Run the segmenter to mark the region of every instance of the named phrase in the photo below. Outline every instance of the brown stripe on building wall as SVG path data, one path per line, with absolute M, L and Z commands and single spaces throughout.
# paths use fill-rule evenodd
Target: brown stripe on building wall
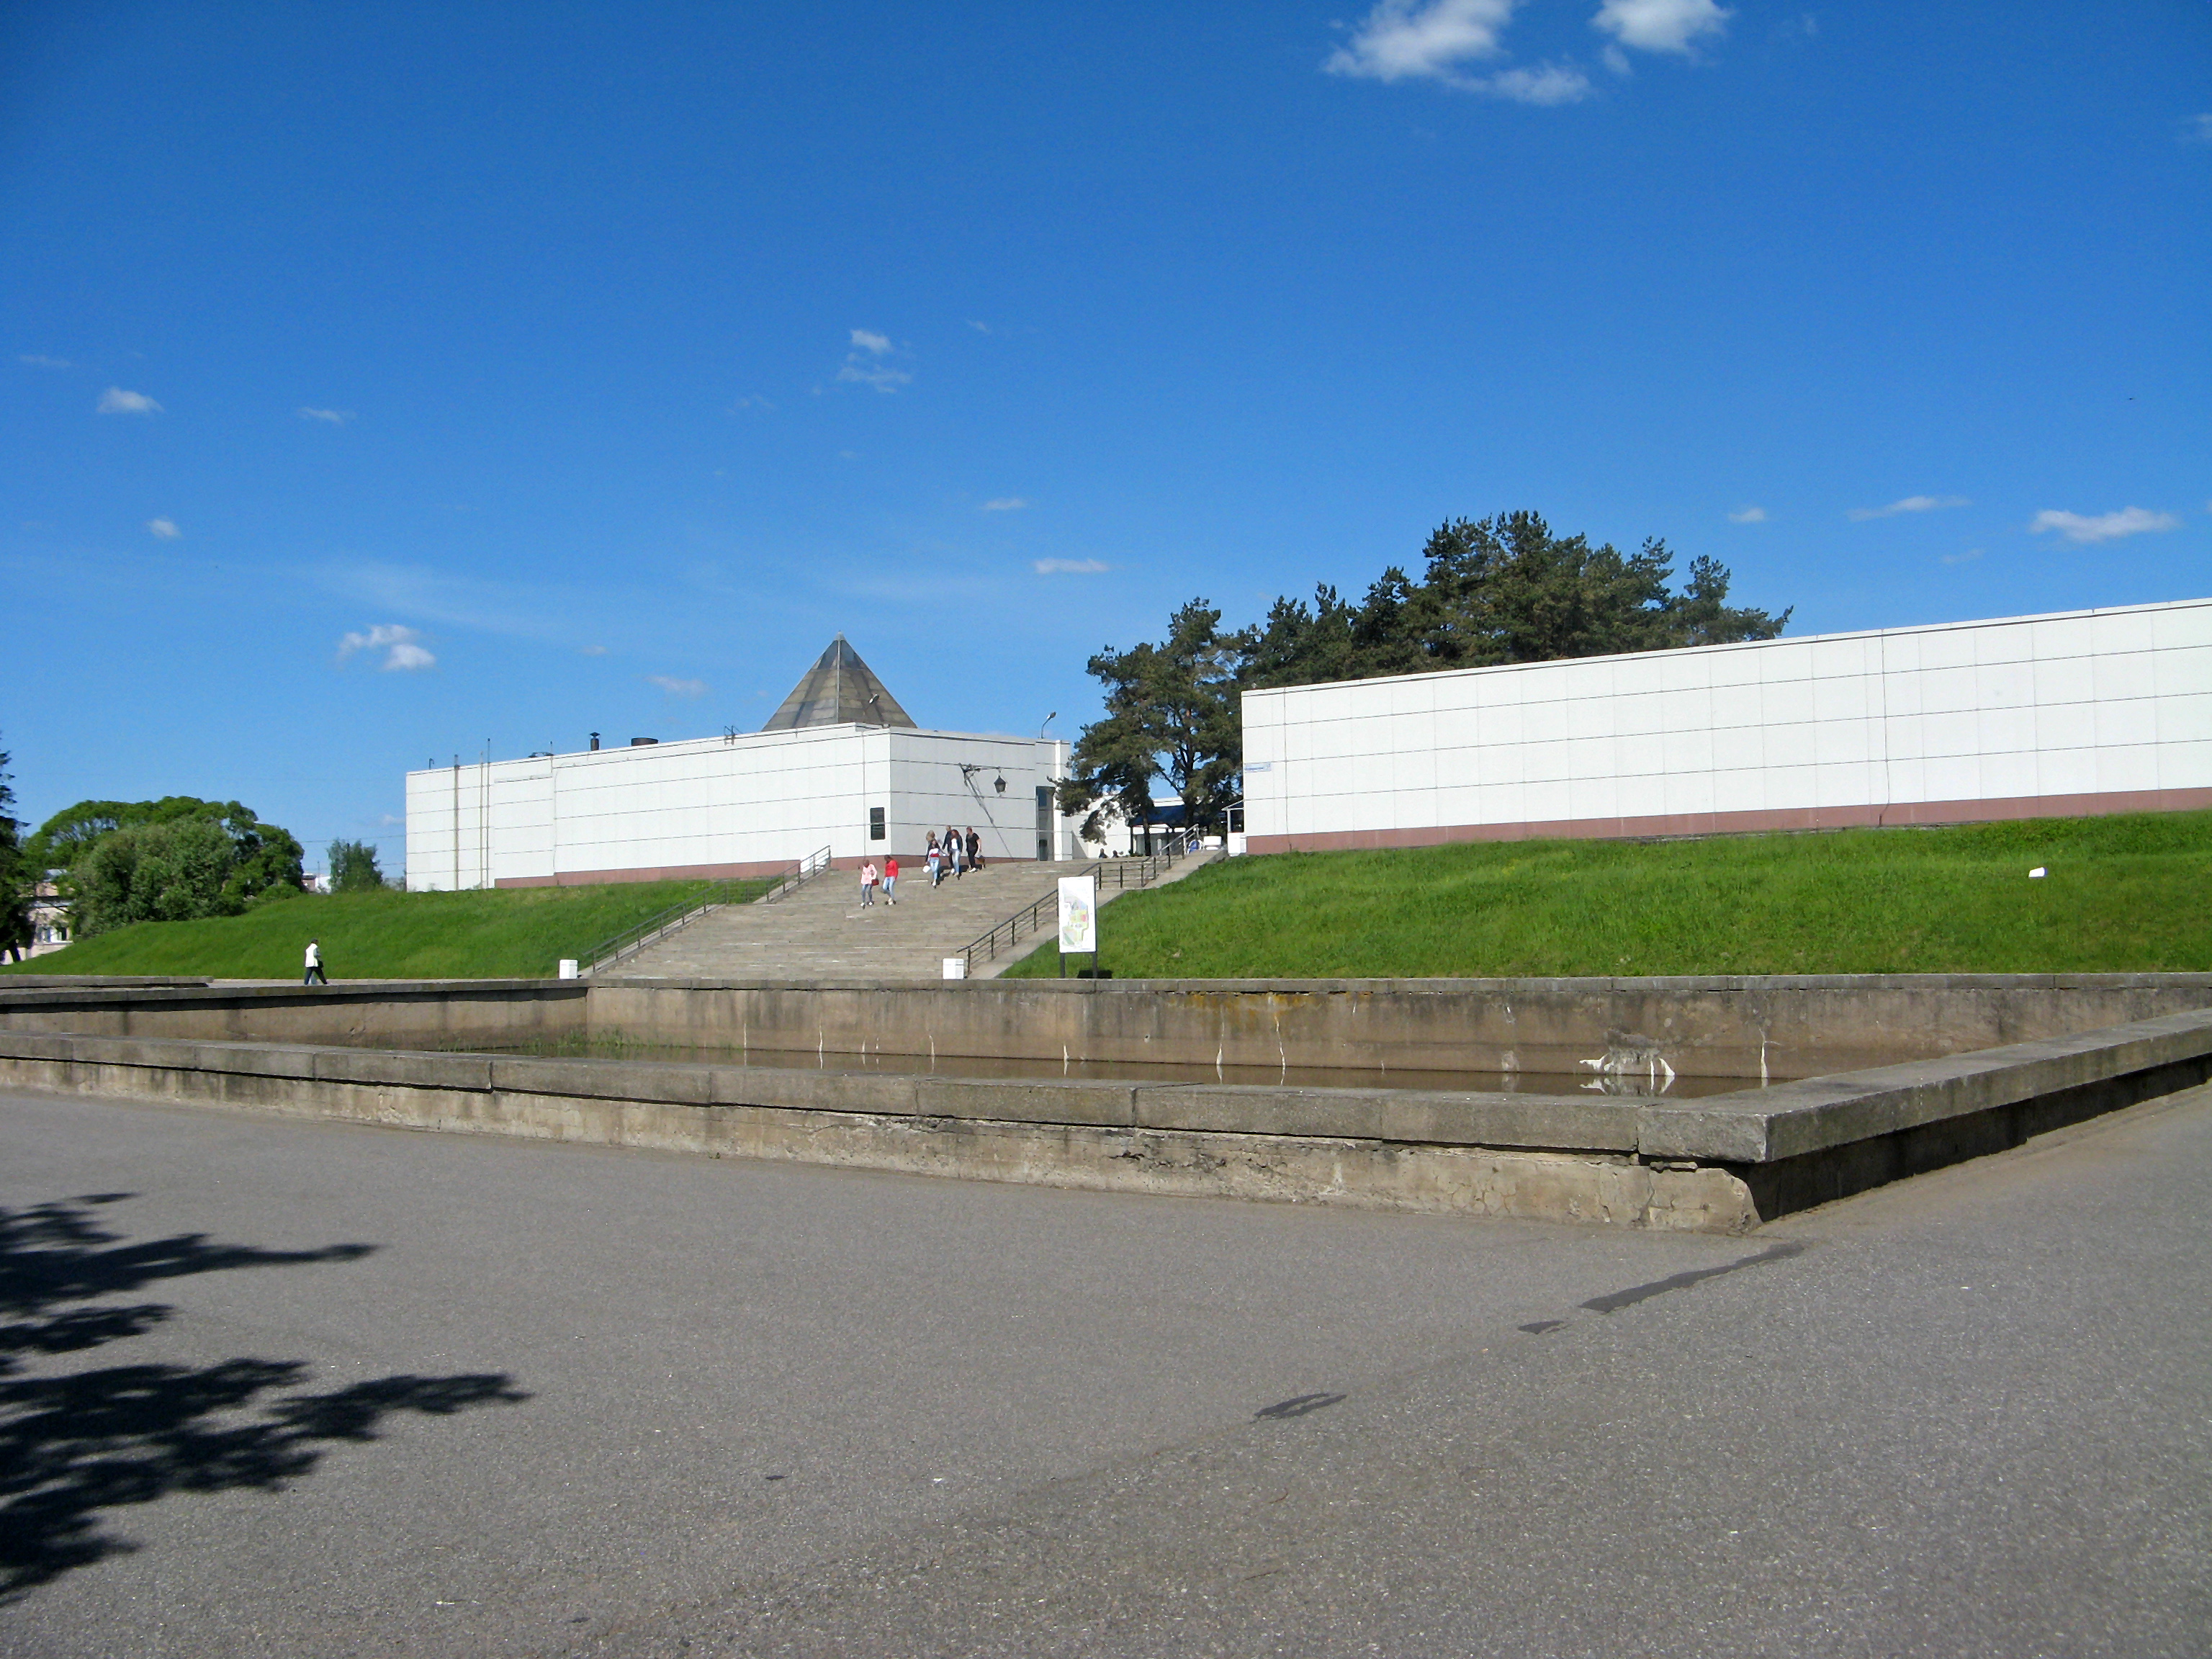
M 1346 830 L 1249 836 L 1250 854 L 1407 848 L 1464 842 L 1560 838 L 1649 838 L 1769 831 L 1942 824 L 2212 808 L 2212 787 L 1839 806 Z

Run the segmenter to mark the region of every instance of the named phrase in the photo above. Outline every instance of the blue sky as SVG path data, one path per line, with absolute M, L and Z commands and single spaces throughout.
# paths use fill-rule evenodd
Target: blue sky
M 238 797 L 310 842 L 362 836 L 401 863 L 402 772 L 428 759 L 753 728 L 840 629 L 925 726 L 1073 734 L 1097 707 L 1085 657 L 1158 635 L 1174 605 L 1203 594 L 1239 623 L 1322 580 L 1356 592 L 1447 518 L 1533 507 L 1562 530 L 1720 557 L 1744 603 L 1795 607 L 1797 633 L 2201 596 L 2212 589 L 2212 6 L 1719 6 L 1711 0 L 1419 0 L 1371 8 L 1279 3 L 1190 7 L 6 5 L 0 18 L 0 569 L 15 625 L 0 726 L 31 821 L 81 798 Z

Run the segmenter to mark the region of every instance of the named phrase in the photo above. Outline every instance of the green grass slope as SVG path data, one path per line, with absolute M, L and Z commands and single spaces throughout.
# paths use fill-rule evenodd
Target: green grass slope
M 2 971 L 37 974 L 179 975 L 233 978 L 298 978 L 307 939 L 319 937 L 326 974 L 332 979 L 546 977 L 553 975 L 562 957 L 578 957 L 620 931 L 708 890 L 708 883 L 662 882 L 574 887 L 416 893 L 389 891 L 301 897 L 261 906 L 238 916 L 185 922 L 145 923 L 122 928 Z M 767 889 L 763 881 L 738 890 L 742 897 Z
M 1172 886 L 1118 898 L 1100 912 L 1101 963 L 1120 977 L 1516 976 L 1710 974 L 2212 970 L 2212 811 L 1646 842 L 1571 841 L 1470 843 L 1411 850 L 1249 857 L 1205 868 Z M 1009 973 L 1048 977 L 1060 969 L 1050 941 Z

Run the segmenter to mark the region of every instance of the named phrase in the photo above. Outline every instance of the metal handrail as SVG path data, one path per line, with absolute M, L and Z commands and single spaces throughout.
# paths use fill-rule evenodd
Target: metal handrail
M 1116 890 L 1148 886 L 1179 859 L 1203 849 L 1203 836 L 1198 831 L 1185 831 L 1170 837 L 1159 853 L 1133 859 L 1101 859 L 1074 873 L 1095 875 L 1102 889 L 1110 884 Z M 1018 942 L 1024 928 L 1032 935 L 1041 930 L 1042 912 L 1058 902 L 1057 891 L 1042 896 L 1025 910 L 991 928 L 963 951 L 966 972 L 971 975 L 979 954 L 988 963 Z
M 766 904 L 777 902 L 831 866 L 832 848 L 825 845 L 799 860 L 775 886 L 754 902 Z
M 754 878 L 728 878 L 717 883 L 702 896 L 678 903 L 600 943 L 580 962 L 579 977 L 584 977 L 627 959 L 714 910 L 734 901 L 738 890 Z M 830 866 L 832 849 L 825 846 L 797 862 L 770 890 L 752 902 L 759 903 L 771 902 L 792 892 Z
M 736 890 L 748 883 L 735 878 L 714 884 L 704 894 L 679 902 L 600 942 L 580 961 L 579 977 L 585 977 L 636 954 L 641 950 L 732 900 Z

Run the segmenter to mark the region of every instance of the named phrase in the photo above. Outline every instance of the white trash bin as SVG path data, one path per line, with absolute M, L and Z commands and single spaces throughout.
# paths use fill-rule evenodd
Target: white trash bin
M 574 980 L 580 977 L 579 959 L 563 958 L 558 962 L 557 977 L 562 980 Z
M 964 957 L 946 957 L 942 959 L 942 978 L 948 981 L 964 980 L 967 976 L 967 963 Z

